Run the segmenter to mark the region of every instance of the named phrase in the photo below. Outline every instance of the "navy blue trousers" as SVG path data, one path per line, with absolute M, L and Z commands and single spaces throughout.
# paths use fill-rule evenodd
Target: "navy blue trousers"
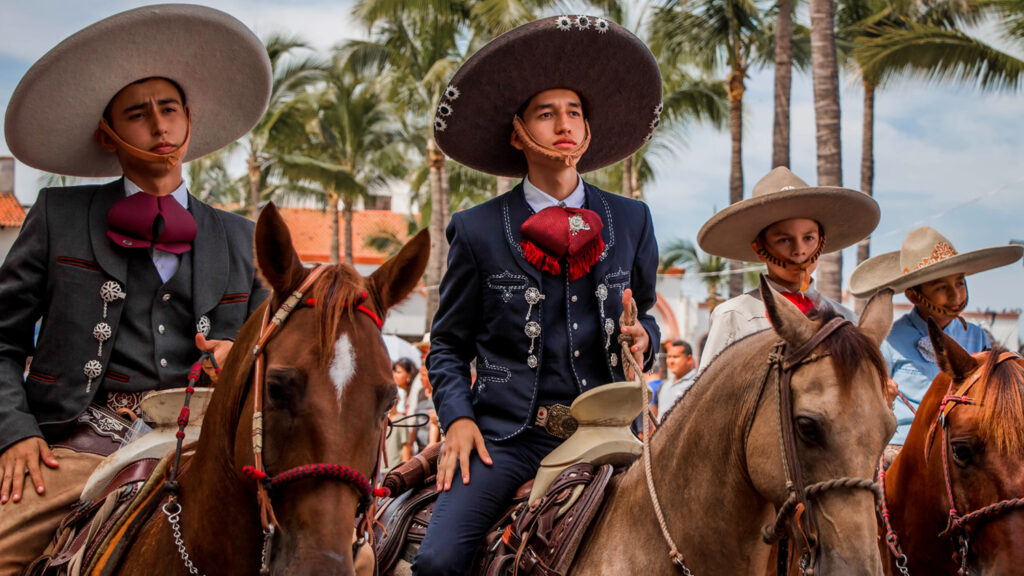
M 542 459 L 564 441 L 539 428 L 531 426 L 515 437 L 501 442 L 484 441 L 494 464 L 486 466 L 475 451 L 472 455 L 470 463 L 470 482 L 467 486 L 462 483 L 461 471 L 457 468 L 450 490 L 439 495 L 433 511 L 427 533 L 413 564 L 413 573 L 419 576 L 461 576 L 469 570 L 474 554 L 488 531 L 510 504 L 516 490 L 525 482 L 534 477 Z

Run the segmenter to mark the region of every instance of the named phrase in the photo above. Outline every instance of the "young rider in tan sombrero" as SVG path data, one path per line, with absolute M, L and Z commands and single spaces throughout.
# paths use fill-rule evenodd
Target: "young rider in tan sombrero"
M 245 134 L 262 116 L 270 91 L 270 64 L 263 44 L 245 25 L 223 12 L 199 6 L 155 5 L 120 13 L 77 32 L 47 53 L 26 73 L 13 94 L 5 118 L 6 139 L 13 154 L 24 163 L 47 172 L 88 177 L 118 177 L 108 184 L 43 189 L 0 271 L 0 574 L 14 574 L 44 550 L 59 522 L 77 502 L 93 469 L 125 440 L 128 427 L 113 411 L 136 408 L 144 391 L 186 386 L 189 369 L 205 350 L 222 362 L 238 329 L 264 297 L 253 266 L 253 222 L 209 206 L 189 194 L 182 176 L 182 162 L 216 151 Z M 33 339 L 34 326 L 42 319 L 37 339 Z M 26 357 L 33 357 L 26 377 Z
M 870 197 L 857 191 L 835 187 L 811 187 L 785 167 L 777 167 L 755 185 L 751 198 L 736 203 L 717 213 L 703 226 L 698 235 L 698 243 L 705 252 L 734 260 L 765 263 L 769 282 L 806 313 L 830 307 L 837 313 L 853 320 L 854 314 L 840 304 L 829 299 L 814 289 L 812 277 L 820 255 L 840 250 L 868 236 L 878 223 L 880 213 L 877 203 Z M 700 371 L 704 370 L 725 348 L 741 338 L 771 327 L 759 292 L 755 290 L 729 300 L 717 306 L 712 313 L 707 341 L 701 352 Z
M 885 287 L 904 293 L 915 307 L 896 321 L 881 349 L 889 368 L 890 376 L 898 385 L 898 396 L 894 406 L 898 427 L 891 444 L 899 447 L 904 443 L 916 410 L 933 380 L 940 373 L 928 333 L 927 323 L 930 318 L 969 353 L 978 353 L 990 347 L 988 338 L 979 326 L 966 322 L 961 316 L 968 303 L 967 275 L 1011 264 L 1022 257 L 1024 247 L 1016 245 L 991 247 L 959 254 L 951 242 L 932 228 L 926 226 L 912 230 L 906 235 L 900 250 L 879 255 L 864 262 L 855 269 L 850 280 L 850 290 L 855 296 L 866 297 Z

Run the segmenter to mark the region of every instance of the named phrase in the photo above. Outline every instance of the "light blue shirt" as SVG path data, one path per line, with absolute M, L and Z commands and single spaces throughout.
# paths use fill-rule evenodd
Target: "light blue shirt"
M 570 208 L 582 208 L 585 201 L 585 190 L 582 178 L 578 176 L 578 182 L 576 187 L 570 195 L 564 200 L 560 201 L 549 195 L 532 184 L 527 176 L 523 181 L 524 194 L 527 202 L 531 208 L 536 213 L 549 207 L 561 205 Z
M 149 252 L 154 265 L 161 279 L 165 283 L 174 276 L 179 266 L 180 260 L 180 255 L 174 254 L 160 250 L 155 250 L 149 247 Z M 170 194 L 183 208 L 188 209 L 188 193 L 184 180 L 181 185 Z M 126 197 L 143 191 L 140 187 L 125 177 L 124 182 Z
M 915 308 L 897 320 L 881 348 L 882 355 L 888 366 L 890 376 L 897 384 L 900 392 L 916 411 L 932 382 L 941 370 L 936 363 L 925 320 L 920 316 Z M 945 334 L 953 338 L 970 354 L 978 353 L 990 347 L 988 338 L 979 326 L 968 323 L 966 330 L 959 320 L 952 320 L 944 329 Z M 913 413 L 902 398 L 897 398 L 893 407 L 899 426 L 890 444 L 903 445 L 913 420 Z

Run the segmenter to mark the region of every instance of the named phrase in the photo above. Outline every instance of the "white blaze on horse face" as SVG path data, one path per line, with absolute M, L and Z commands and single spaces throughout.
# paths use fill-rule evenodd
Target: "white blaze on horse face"
M 356 360 L 354 350 L 347 334 L 342 334 L 335 343 L 334 355 L 329 369 L 329 373 L 336 390 L 337 399 L 340 403 L 345 385 L 353 378 L 355 372 Z

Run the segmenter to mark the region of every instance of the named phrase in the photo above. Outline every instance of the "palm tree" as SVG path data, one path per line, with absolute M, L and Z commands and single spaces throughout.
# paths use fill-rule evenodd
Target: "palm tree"
M 304 138 L 305 126 L 302 118 L 295 111 L 294 103 L 297 97 L 313 85 L 321 81 L 325 64 L 315 55 L 296 57 L 296 52 L 310 47 L 298 37 L 279 34 L 273 34 L 264 41 L 271 62 L 273 83 L 267 110 L 263 117 L 247 136 L 247 170 L 249 189 L 249 205 L 250 217 L 255 219 L 263 198 L 265 184 L 281 153 L 290 151 L 296 143 Z
M 842 186 L 840 118 L 838 72 L 838 62 L 836 54 L 834 4 L 833 0 L 810 0 L 812 73 L 813 77 L 817 149 L 817 166 L 818 186 Z M 842 255 L 840 251 L 820 257 L 818 267 L 818 291 L 836 301 L 841 301 L 842 283 Z
M 895 4 L 878 0 L 844 0 L 837 15 L 841 36 L 852 48 L 849 60 L 858 68 L 864 90 L 864 107 L 861 176 L 861 190 L 870 196 L 873 192 L 874 168 L 873 148 L 874 106 L 876 90 L 886 82 L 905 76 L 917 76 L 930 80 L 975 85 L 990 91 L 1019 89 L 1024 71 L 1024 61 L 996 49 L 966 34 L 961 28 L 979 25 L 986 12 L 1001 12 L 1013 3 L 1024 6 L 1022 0 L 1007 0 L 994 6 L 987 0 L 962 3 L 935 3 L 907 2 Z M 858 244 L 858 264 L 870 257 L 870 237 Z M 1004 25 L 1007 35 L 1012 38 L 1013 18 L 1008 13 Z
M 241 209 L 245 207 L 246 202 L 245 184 L 238 178 L 232 176 L 228 168 L 229 157 L 237 150 L 239 144 L 235 142 L 215 152 L 188 162 L 185 167 L 187 180 L 190 193 L 200 200 L 209 204 L 215 204 L 226 209 Z
M 732 137 L 732 148 L 730 170 L 730 204 L 742 200 L 744 191 L 742 160 L 743 97 L 747 70 L 753 63 L 765 61 L 769 43 L 766 39 L 760 11 L 754 0 L 695 0 L 691 2 L 669 0 L 656 14 L 651 24 L 652 45 L 656 52 L 664 53 L 666 62 L 674 62 L 678 65 L 694 64 L 705 70 L 714 70 L 727 63 L 729 69 L 726 84 L 730 107 L 730 122 Z M 742 277 L 734 273 L 730 278 L 730 297 L 742 293 Z M 742 263 L 730 262 L 730 269 L 738 270 Z
M 729 276 L 727 260 L 721 257 L 701 252 L 692 241 L 681 239 L 675 239 L 663 248 L 660 257 L 660 271 L 664 272 L 670 268 L 678 266 L 699 277 L 707 290 L 707 302 L 713 302 L 719 298 L 719 289 L 726 284 Z
M 797 5 L 791 0 L 778 0 L 769 12 L 767 20 L 774 28 L 774 104 L 772 162 L 771 167 L 790 166 L 790 109 L 792 70 L 794 65 L 799 69 L 804 69 L 809 63 L 809 30 L 801 25 L 794 25 L 793 18 Z

